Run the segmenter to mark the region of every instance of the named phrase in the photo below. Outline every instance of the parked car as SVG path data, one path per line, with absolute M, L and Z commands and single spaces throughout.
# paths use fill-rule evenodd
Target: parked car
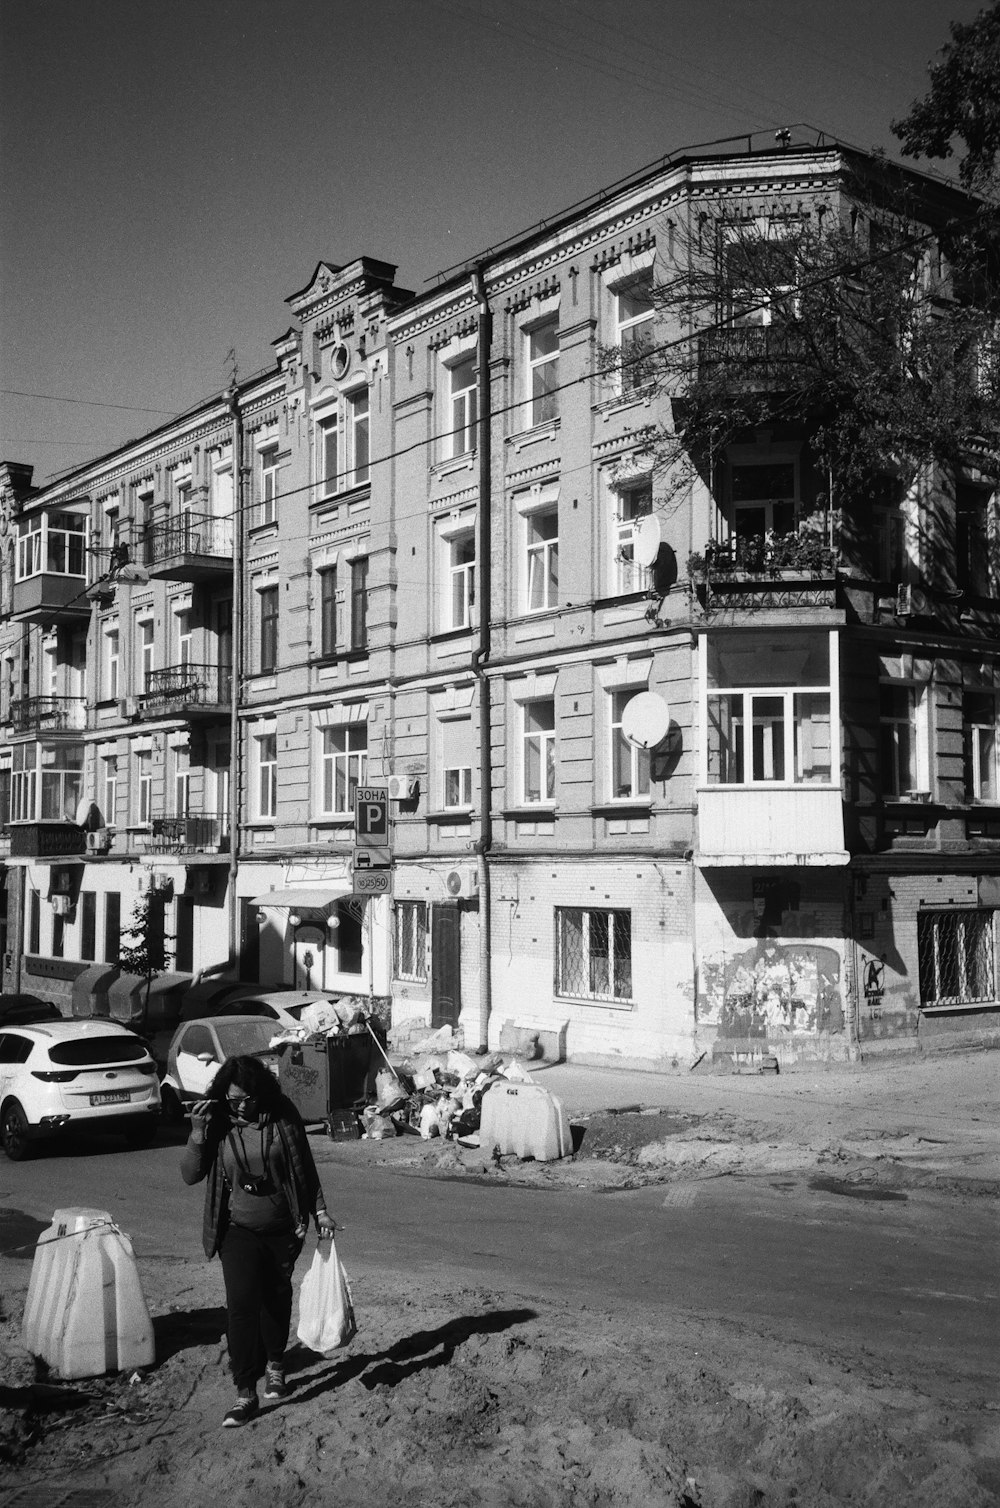
M 161 1101 L 155 1066 L 144 1042 L 126 1027 L 104 1020 L 73 1021 L 61 1019 L 0 1025 L 0 1142 L 8 1158 L 17 1161 L 27 1156 L 34 1142 L 62 1136 L 73 1130 L 119 1130 L 133 1146 L 151 1143 L 158 1129 Z
M 210 1013 L 213 1018 L 234 1015 L 248 1015 L 271 1019 L 283 1027 L 296 1028 L 301 1024 L 301 1016 L 307 1006 L 336 1002 L 339 996 L 320 991 L 306 991 L 289 988 L 271 989 L 240 985 L 231 987 L 232 992 L 215 999 Z M 185 999 L 181 1009 L 181 1022 L 197 1019 L 205 1019 L 206 1013 L 202 1012 L 197 1001 L 189 1002 Z
M 167 1056 L 167 1067 L 160 1087 L 164 1119 L 178 1121 L 197 1100 L 204 1098 L 218 1069 L 230 1057 L 244 1055 L 257 1056 L 276 1073 L 280 1054 L 269 1049 L 272 1039 L 282 1026 L 272 1017 L 244 1014 L 203 1018 L 181 1024 L 171 1041 Z
M 1 993 L 0 998 L 0 1027 L 9 1024 L 20 1024 L 64 1019 L 58 1008 L 53 1002 L 29 993 Z

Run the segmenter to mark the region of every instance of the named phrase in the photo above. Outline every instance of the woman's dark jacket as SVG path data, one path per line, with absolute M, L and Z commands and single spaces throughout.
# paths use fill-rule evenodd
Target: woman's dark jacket
M 229 1219 L 229 1192 L 223 1170 L 223 1150 L 231 1126 L 224 1115 L 213 1115 L 206 1126 L 204 1142 L 196 1143 L 189 1139 L 182 1155 L 180 1174 L 189 1186 L 207 1179 L 203 1221 L 203 1247 L 210 1259 L 218 1252 Z M 319 1177 L 302 1121 L 291 1105 L 287 1104 L 286 1109 L 272 1118 L 275 1131 L 282 1144 L 286 1174 L 281 1186 L 296 1226 L 305 1230 L 309 1220 L 324 1204 Z

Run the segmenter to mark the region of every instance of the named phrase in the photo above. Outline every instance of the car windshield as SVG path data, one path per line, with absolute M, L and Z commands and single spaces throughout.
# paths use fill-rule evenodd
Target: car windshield
M 53 1044 L 47 1051 L 51 1062 L 76 1067 L 140 1061 L 147 1056 L 145 1045 L 137 1039 L 116 1036 L 88 1037 Z
M 225 1058 L 242 1055 L 259 1053 L 267 1050 L 276 1030 L 276 1023 L 268 1018 L 262 1020 L 231 1022 L 221 1021 L 216 1024 L 216 1032 Z

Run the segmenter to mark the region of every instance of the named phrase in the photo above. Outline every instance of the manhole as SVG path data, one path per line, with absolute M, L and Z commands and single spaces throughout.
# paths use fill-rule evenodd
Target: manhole
M 831 1177 L 818 1177 L 808 1181 L 811 1189 L 868 1201 L 885 1202 L 907 1201 L 908 1195 L 904 1192 L 883 1188 L 873 1185 L 841 1180 Z

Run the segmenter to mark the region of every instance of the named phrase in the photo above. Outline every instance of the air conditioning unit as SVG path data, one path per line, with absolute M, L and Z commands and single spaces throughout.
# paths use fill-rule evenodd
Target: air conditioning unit
M 70 896 L 65 894 L 55 894 L 50 897 L 53 914 L 59 916 L 68 916 L 72 910 L 72 900 Z
M 388 799 L 395 801 L 413 800 L 419 793 L 419 781 L 417 777 L 401 775 L 388 775 L 387 780 Z
M 478 896 L 479 890 L 479 880 L 477 870 L 471 867 L 455 868 L 445 875 L 445 888 L 448 895 L 453 898 L 460 899 L 467 899 Z
M 92 831 L 88 831 L 85 835 L 86 849 L 88 853 L 107 853 L 110 847 L 110 835 L 106 827 Z

